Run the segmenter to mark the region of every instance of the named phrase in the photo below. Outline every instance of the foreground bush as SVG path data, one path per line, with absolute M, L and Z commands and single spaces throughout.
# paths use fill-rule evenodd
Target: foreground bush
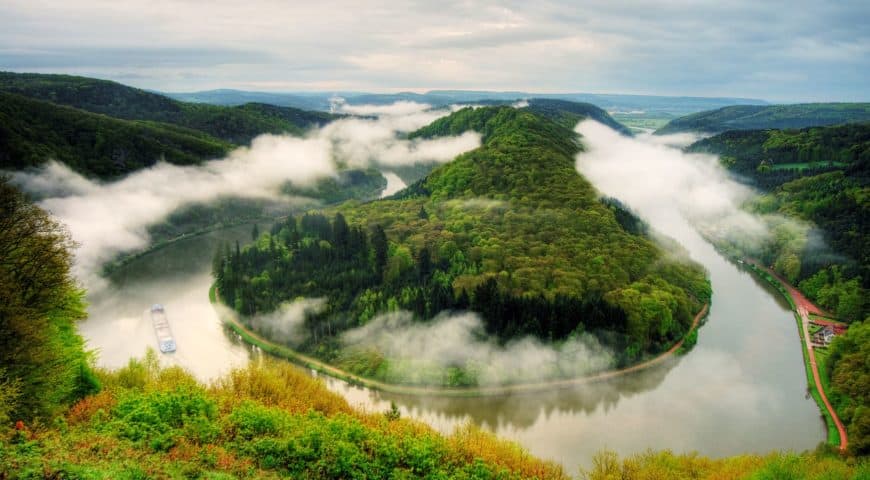
M 418 422 L 379 413 L 361 413 L 350 408 L 344 399 L 291 365 L 268 362 L 236 370 L 206 388 L 179 368 L 160 368 L 154 353 L 141 360 L 133 360 L 122 370 L 100 373 L 104 388 L 100 393 L 84 398 L 50 425 L 7 429 L 0 440 L 0 478 L 314 478 L 348 478 L 567 479 L 560 466 L 534 458 L 514 444 L 498 440 L 492 435 L 469 427 L 448 438 Z

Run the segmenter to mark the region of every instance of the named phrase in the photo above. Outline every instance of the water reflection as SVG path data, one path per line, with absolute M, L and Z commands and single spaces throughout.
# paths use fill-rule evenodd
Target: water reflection
M 504 437 L 517 440 L 534 454 L 561 462 L 573 473 L 604 446 L 626 454 L 651 448 L 693 451 L 715 456 L 780 449 L 809 449 L 824 439 L 824 428 L 813 400 L 805 398 L 806 384 L 799 341 L 791 311 L 775 290 L 722 258 L 693 231 L 673 232 L 698 260 L 709 269 L 714 292 L 709 317 L 701 329 L 697 346 L 690 353 L 628 376 L 570 389 L 502 397 L 464 398 L 410 397 L 366 390 L 327 377 L 326 384 L 353 404 L 370 411 L 386 411 L 394 401 L 404 416 L 423 420 L 444 433 L 470 422 L 489 428 Z M 220 242 L 250 239 L 249 225 L 179 241 L 132 262 L 111 276 L 111 288 L 91 295 L 90 318 L 80 326 L 91 347 L 99 350 L 99 364 L 116 368 L 156 344 L 150 320 L 143 314 L 153 302 L 164 303 L 179 345 L 176 355 L 160 355 L 163 363 L 181 365 L 203 380 L 211 379 L 260 355 L 221 324 L 207 297 L 212 253 Z

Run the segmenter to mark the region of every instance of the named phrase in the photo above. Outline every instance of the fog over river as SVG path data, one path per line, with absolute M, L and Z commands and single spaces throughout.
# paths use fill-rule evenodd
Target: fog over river
M 472 421 L 520 443 L 534 454 L 563 463 L 573 475 L 597 450 L 607 447 L 625 455 L 652 448 L 719 456 L 776 449 L 811 449 L 824 439 L 824 426 L 814 402 L 808 397 L 797 327 L 786 303 L 773 291 L 719 255 L 685 220 L 686 215 L 699 222 L 716 221 L 757 235 L 753 221 L 734 211 L 734 206 L 746 192 L 720 175 L 711 159 L 688 157 L 659 140 L 622 138 L 598 124 L 585 123 L 578 126 L 589 151 L 578 156 L 578 168 L 605 194 L 619 198 L 640 213 L 655 229 L 679 241 L 691 257 L 708 268 L 714 293 L 707 323 L 701 328 L 698 343 L 691 352 L 645 371 L 609 382 L 557 391 L 501 397 L 468 398 L 406 397 L 370 391 L 327 378 L 327 384 L 354 404 L 370 410 L 385 410 L 395 401 L 404 415 L 418 418 L 445 432 Z M 90 295 L 90 317 L 80 327 L 90 347 L 99 351 L 99 364 L 116 368 L 156 344 L 147 310 L 152 303 L 164 304 L 178 343 L 178 352 L 161 356 L 164 363 L 181 365 L 207 381 L 257 356 L 223 327 L 208 300 L 212 254 L 221 241 L 249 240 L 251 227 L 246 225 L 178 241 L 130 262 L 110 275 L 107 287 Z M 699 171 L 690 162 L 699 162 Z

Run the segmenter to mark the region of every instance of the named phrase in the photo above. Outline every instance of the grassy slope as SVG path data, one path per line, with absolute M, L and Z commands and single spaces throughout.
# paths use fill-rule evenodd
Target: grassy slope
M 755 105 L 741 105 L 724 107 L 719 109 L 691 114 L 671 121 L 655 133 L 660 134 L 667 134 L 690 131 L 710 133 L 718 133 L 730 130 L 744 130 L 774 128 L 799 128 L 840 124 L 845 123 L 870 121 L 870 103 L 813 103 L 807 104 L 759 106 Z
M 160 158 L 175 164 L 195 164 L 209 158 L 220 157 L 232 148 L 231 144 L 198 131 L 158 122 L 123 120 L 12 94 L 0 92 L 0 168 L 17 169 L 38 165 L 49 159 L 62 161 L 81 173 L 102 178 L 110 178 L 154 164 Z
M 206 388 L 177 368 L 160 369 L 153 355 L 143 361 L 133 360 L 125 369 L 101 373 L 104 390 L 80 401 L 49 425 L 25 427 L 24 431 L 4 430 L 0 436 L 0 474 L 7 478 L 102 478 L 125 479 L 154 478 L 350 478 L 565 479 L 569 477 L 560 466 L 535 458 L 519 447 L 469 425 L 446 437 L 418 422 L 389 413 L 363 413 L 350 407 L 344 399 L 327 389 L 323 383 L 290 366 L 267 362 L 236 370 Z M 596 480 L 780 478 L 821 479 L 860 479 L 869 473 L 866 463 L 849 462 L 822 454 L 793 454 L 743 455 L 713 460 L 696 454 L 682 455 L 649 451 L 621 460 L 615 453 L 604 451 L 595 456 L 589 470 L 581 473 L 581 478 Z
M 421 423 L 398 418 L 397 414 L 365 413 L 352 409 L 343 398 L 293 366 L 268 362 L 232 372 L 207 388 L 177 368 L 160 369 L 153 354 L 142 361 L 134 361 L 119 371 L 102 373 L 103 391 L 74 405 L 50 427 L 30 427 L 23 432 L 3 431 L 0 437 L 0 476 L 15 478 L 282 478 L 454 478 L 462 479 L 517 478 L 566 479 L 561 466 L 539 460 L 517 446 L 469 426 L 446 438 Z
M 68 75 L 22 74 L 0 72 L 0 90 L 50 102 L 128 120 L 147 120 L 172 124 L 201 131 L 231 143 L 242 144 L 263 133 L 286 133 L 297 134 L 312 126 L 324 124 L 337 117 L 328 113 L 307 111 L 289 107 L 283 107 L 254 103 L 233 107 L 180 102 L 164 96 L 109 81 Z

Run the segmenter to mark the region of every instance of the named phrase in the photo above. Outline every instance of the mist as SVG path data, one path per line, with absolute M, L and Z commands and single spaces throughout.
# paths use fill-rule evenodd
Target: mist
M 162 161 L 149 168 L 132 173 L 118 181 L 103 183 L 85 178 L 61 163 L 50 161 L 38 170 L 12 173 L 13 182 L 40 200 L 39 204 L 67 226 L 74 240 L 81 245 L 76 252 L 74 272 L 87 288 L 94 289 L 104 285 L 99 275 L 103 265 L 123 252 L 146 248 L 150 241 L 146 227 L 159 223 L 178 208 L 194 203 L 207 203 L 222 197 L 257 198 L 290 202 L 294 200 L 280 194 L 280 187 L 288 182 L 304 186 L 337 173 L 342 167 L 395 166 L 448 161 L 480 144 L 480 136 L 474 133 L 429 140 L 407 140 L 401 134 L 427 125 L 450 110 L 431 110 L 428 105 L 402 102 L 391 106 L 354 106 L 356 113 L 378 115 L 372 118 L 344 118 L 308 132 L 305 136 L 263 135 L 254 139 L 250 146 L 236 149 L 225 158 L 208 161 L 198 166 L 177 166 Z
M 690 226 L 708 237 L 735 242 L 754 247 L 760 246 L 771 235 L 765 219 L 741 209 L 741 205 L 756 194 L 754 190 L 733 180 L 714 155 L 686 153 L 674 147 L 687 145 L 698 137 L 685 134 L 666 136 L 643 135 L 633 138 L 625 137 L 597 122 L 586 120 L 577 125 L 576 131 L 582 135 L 586 151 L 577 155 L 577 168 L 585 176 L 605 195 L 614 197 L 624 202 L 663 235 L 680 238 L 673 234 Z
M 254 316 L 249 319 L 250 325 L 253 329 L 266 335 L 270 340 L 293 345 L 297 345 L 303 342 L 308 336 L 307 331 L 304 327 L 304 323 L 307 316 L 317 314 L 323 311 L 327 302 L 327 298 L 307 298 L 289 302 L 285 302 L 275 310 L 271 312 Z
M 532 336 L 514 340 L 502 346 L 486 336 L 481 318 L 473 312 L 443 312 L 428 322 L 415 322 L 410 312 L 400 311 L 379 315 L 365 325 L 344 333 L 341 339 L 350 351 L 375 349 L 388 359 L 387 378 L 398 377 L 404 381 L 421 382 L 426 380 L 422 375 L 433 367 L 439 368 L 460 367 L 475 373 L 479 385 L 500 385 L 560 378 L 573 378 L 604 370 L 614 365 L 613 355 L 591 335 L 585 333 L 553 345 L 547 345 Z

